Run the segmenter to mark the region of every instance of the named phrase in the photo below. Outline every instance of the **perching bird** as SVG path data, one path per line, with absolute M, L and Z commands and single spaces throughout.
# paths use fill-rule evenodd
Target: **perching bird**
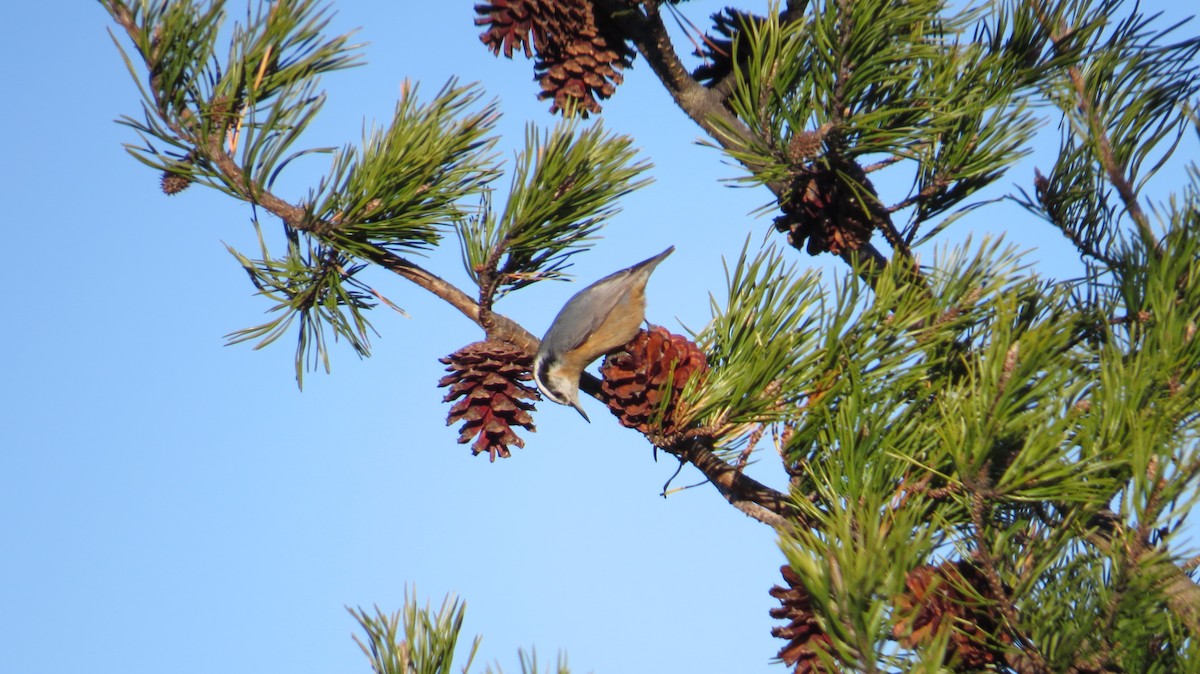
M 578 399 L 580 378 L 585 367 L 598 358 L 621 347 L 634 337 L 644 319 L 646 303 L 645 288 L 650 275 L 657 265 L 675 250 L 672 245 L 656 256 L 605 277 L 578 292 L 563 307 L 542 339 L 533 364 L 533 378 L 544 396 L 555 403 L 572 406 L 588 421 Z

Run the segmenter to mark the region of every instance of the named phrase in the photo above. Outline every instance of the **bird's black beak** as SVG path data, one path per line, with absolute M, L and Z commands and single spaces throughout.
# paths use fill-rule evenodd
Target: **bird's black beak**
M 570 403 L 581 415 L 588 423 L 590 423 L 590 419 L 578 401 L 574 401 Z

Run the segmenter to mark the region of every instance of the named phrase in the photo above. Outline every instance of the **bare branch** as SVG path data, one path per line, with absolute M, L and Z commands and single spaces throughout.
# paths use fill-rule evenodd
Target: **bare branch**
M 760 483 L 717 456 L 709 444 L 700 439 L 690 439 L 673 448 L 665 448 L 668 452 L 692 464 L 703 473 L 728 502 L 747 515 L 777 529 L 784 529 L 796 526 L 807 526 L 785 495 Z

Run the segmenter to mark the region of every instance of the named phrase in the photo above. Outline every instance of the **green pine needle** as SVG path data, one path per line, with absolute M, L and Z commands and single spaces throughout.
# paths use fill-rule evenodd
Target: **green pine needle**
M 790 417 L 797 393 L 803 389 L 803 381 L 814 346 L 813 315 L 820 302 L 821 291 L 816 274 L 798 275 L 773 245 L 751 257 L 748 239 L 732 271 L 727 270 L 727 298 L 722 308 L 713 298 L 713 320 L 697 337 L 698 344 L 709 356 L 711 368 L 703 386 L 685 394 L 684 408 L 691 410 L 700 423 L 713 429 L 726 438 L 732 438 L 744 431 L 749 424 L 781 420 Z
M 588 247 L 601 227 L 619 212 L 618 199 L 651 182 L 642 176 L 652 165 L 638 160 L 630 137 L 607 132 L 599 121 L 584 128 L 576 120 L 564 120 L 548 132 L 540 133 L 534 125 L 527 126 L 524 150 L 518 156 L 505 208 L 498 214 L 493 210 L 489 193 L 475 214 L 459 220 L 465 267 L 478 284 L 493 283 L 497 297 L 541 280 L 562 278 L 572 256 Z
M 365 632 L 365 641 L 355 634 L 354 639 L 368 659 L 374 674 L 450 674 L 465 615 L 466 604 L 452 595 L 447 596 L 438 610 L 434 611 L 428 604 L 422 609 L 406 588 L 403 609 L 388 615 L 376 606 L 372 615 L 362 608 L 347 609 Z M 472 643 L 461 672 L 467 672 L 477 652 L 481 638 L 477 636 Z
M 348 147 L 336 154 L 331 173 L 317 191 L 315 215 L 338 225 L 329 237 L 347 250 L 365 252 L 370 246 L 386 249 L 423 249 L 438 244 L 444 230 L 462 218 L 461 201 L 479 193 L 498 175 L 490 149 L 496 140 L 490 135 L 498 116 L 494 102 L 472 110 L 482 94 L 475 86 L 461 86 L 451 79 L 428 103 L 419 103 L 417 87 L 405 87 L 390 125 L 365 133 L 361 150 Z
M 366 266 L 357 264 L 327 245 L 318 243 L 310 236 L 289 232 L 288 253 L 279 259 L 271 257 L 261 230 L 256 223 L 262 258 L 251 259 L 227 245 L 227 249 L 238 260 L 262 295 L 276 302 L 267 312 L 279 314 L 268 322 L 228 334 L 228 344 L 255 341 L 254 349 L 260 349 L 284 336 L 297 322 L 297 342 L 295 368 L 297 384 L 302 388 L 304 371 L 323 367 L 327 373 L 330 369 L 329 348 L 326 330 L 332 330 L 334 340 L 344 338 L 361 358 L 370 355 L 369 333 L 375 332 L 363 313 L 375 306 L 374 293 L 354 276 Z

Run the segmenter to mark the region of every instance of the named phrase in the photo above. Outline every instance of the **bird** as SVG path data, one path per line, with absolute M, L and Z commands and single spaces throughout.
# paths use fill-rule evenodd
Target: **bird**
M 533 363 L 533 378 L 544 396 L 555 403 L 572 406 L 590 423 L 589 419 L 579 402 L 579 382 L 584 368 L 599 357 L 612 352 L 627 343 L 636 335 L 644 318 L 646 305 L 645 290 L 649 277 L 656 267 L 675 250 L 673 245 L 659 254 L 602 278 L 577 293 L 567 301 L 551 324 L 540 344 Z

